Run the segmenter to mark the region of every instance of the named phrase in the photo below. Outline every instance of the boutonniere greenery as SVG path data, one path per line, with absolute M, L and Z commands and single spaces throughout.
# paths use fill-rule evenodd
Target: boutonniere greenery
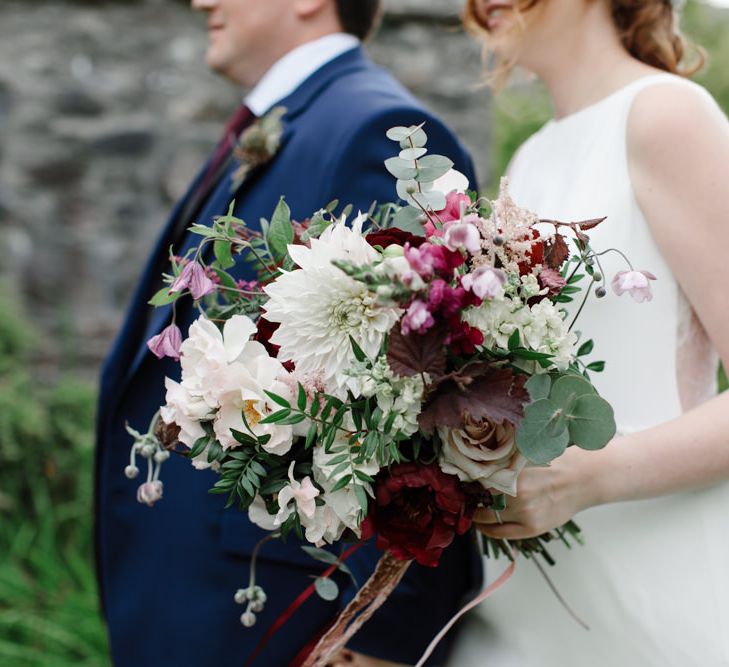
M 231 190 L 235 191 L 241 186 L 252 170 L 269 162 L 277 153 L 280 148 L 284 128 L 282 119 L 287 111 L 285 107 L 279 106 L 274 108 L 246 129 L 241 135 L 233 154 L 239 165 L 231 177 Z

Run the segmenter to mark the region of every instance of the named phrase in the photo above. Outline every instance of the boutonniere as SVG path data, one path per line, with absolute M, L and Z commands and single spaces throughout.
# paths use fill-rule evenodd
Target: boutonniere
M 237 190 L 244 182 L 250 171 L 269 162 L 277 153 L 280 148 L 284 128 L 282 118 L 288 110 L 284 107 L 280 106 L 274 108 L 250 126 L 242 133 L 232 155 L 240 164 L 231 177 L 231 191 Z

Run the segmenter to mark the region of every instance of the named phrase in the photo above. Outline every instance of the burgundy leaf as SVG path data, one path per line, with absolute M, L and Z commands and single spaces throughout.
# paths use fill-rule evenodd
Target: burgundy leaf
M 569 256 L 569 249 L 564 236 L 556 232 L 551 238 L 546 241 L 544 253 L 544 264 L 552 269 L 558 270 L 564 262 Z
M 400 326 L 394 327 L 390 334 L 388 349 L 388 361 L 394 373 L 400 376 L 411 376 L 427 372 L 436 379 L 445 373 L 446 359 L 446 352 L 444 343 L 448 333 L 446 325 L 438 324 L 423 334 L 412 333 L 406 336 L 402 334 Z
M 460 382 L 453 378 L 441 383 L 424 408 L 419 419 L 420 428 L 427 434 L 431 434 L 436 427 L 443 426 L 453 429 L 463 428 L 466 414 L 475 422 L 487 418 L 497 423 L 508 421 L 517 427 L 523 416 L 524 407 L 531 399 L 525 387 L 526 375 L 516 375 L 508 368 L 490 368 L 487 372 L 476 377 L 469 377 L 470 382 Z

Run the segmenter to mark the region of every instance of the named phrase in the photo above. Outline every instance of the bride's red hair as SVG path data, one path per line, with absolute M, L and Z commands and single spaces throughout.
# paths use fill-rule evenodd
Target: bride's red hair
M 670 0 L 606 0 L 610 3 L 612 16 L 624 47 L 633 57 L 649 65 L 668 72 L 688 77 L 700 70 L 705 63 L 705 55 L 702 49 L 688 41 L 680 32 L 674 8 Z M 479 0 L 466 0 L 464 16 L 464 24 L 469 31 L 482 38 L 486 33 L 486 29 L 478 10 Z M 537 5 L 542 0 L 522 0 L 517 3 L 519 11 L 525 12 Z M 510 65 L 502 63 L 502 67 L 510 69 Z

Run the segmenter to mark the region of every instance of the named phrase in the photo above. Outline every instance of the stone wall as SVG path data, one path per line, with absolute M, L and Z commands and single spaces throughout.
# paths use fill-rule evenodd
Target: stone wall
M 218 137 L 221 127 L 241 93 L 208 72 L 203 62 L 206 39 L 203 17 L 191 11 L 186 4 L 169 0 L 142 0 L 138 2 L 80 3 L 55 1 L 3 0 L 0 9 L 0 281 L 21 297 L 47 343 L 49 366 L 74 364 L 92 374 L 115 332 L 146 255 L 169 210 Z M 482 183 L 488 179 L 487 93 L 473 90 L 480 73 L 479 48 L 458 29 L 459 0 L 388 0 L 384 23 L 370 49 L 375 59 L 385 65 L 452 125 L 475 155 Z

